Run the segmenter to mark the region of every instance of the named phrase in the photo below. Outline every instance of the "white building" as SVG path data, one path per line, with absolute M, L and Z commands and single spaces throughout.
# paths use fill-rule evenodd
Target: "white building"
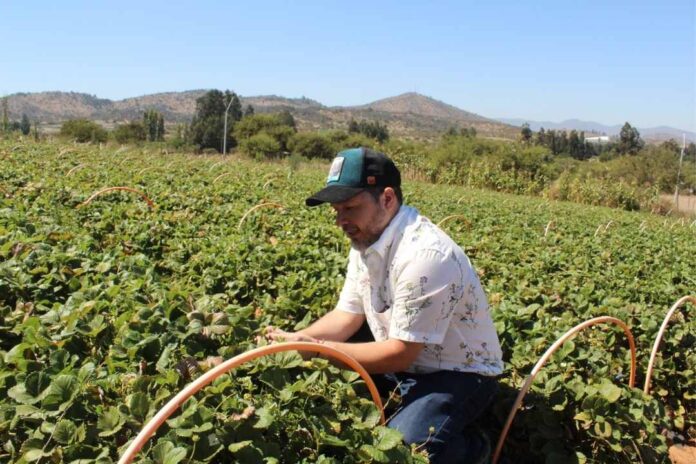
M 588 143 L 599 144 L 607 144 L 611 141 L 609 136 L 595 136 L 593 137 L 585 137 L 585 141 Z

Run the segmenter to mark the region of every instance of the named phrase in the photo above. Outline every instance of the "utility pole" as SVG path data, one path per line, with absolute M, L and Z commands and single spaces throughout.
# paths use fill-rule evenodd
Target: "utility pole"
M 681 151 L 678 171 L 676 185 L 675 190 L 674 201 L 677 211 L 679 211 L 679 189 L 680 177 L 683 159 L 685 151 L 685 134 L 683 134 L 683 145 Z
M 224 122 L 223 143 L 223 155 L 226 155 L 227 151 L 227 138 L 228 116 L 228 112 L 232 103 L 234 99 L 231 95 L 230 97 L 230 101 L 229 101 L 225 111 Z

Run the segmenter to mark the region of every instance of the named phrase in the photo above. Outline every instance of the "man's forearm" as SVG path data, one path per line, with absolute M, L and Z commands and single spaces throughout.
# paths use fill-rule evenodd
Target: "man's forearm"
M 410 343 L 397 340 L 391 339 L 379 342 L 357 343 L 325 342 L 326 345 L 339 350 L 351 356 L 357 361 L 371 374 L 377 374 L 404 371 L 415 361 L 424 344 L 416 343 Z
M 336 309 L 326 314 L 307 328 L 299 331 L 297 333 L 324 340 L 340 342 L 344 342 L 358 330 L 365 319 L 363 315 L 349 313 Z

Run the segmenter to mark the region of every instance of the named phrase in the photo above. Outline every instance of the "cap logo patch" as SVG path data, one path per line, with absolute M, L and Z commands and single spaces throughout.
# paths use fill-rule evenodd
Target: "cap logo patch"
M 367 179 L 367 184 L 370 185 L 374 185 L 376 184 L 376 180 L 375 176 L 368 176 Z
M 328 174 L 327 183 L 339 180 L 341 173 L 345 157 L 336 157 L 333 161 Z

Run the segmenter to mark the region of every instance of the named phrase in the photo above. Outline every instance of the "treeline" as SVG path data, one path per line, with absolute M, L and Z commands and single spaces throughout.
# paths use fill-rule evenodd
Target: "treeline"
M 390 138 L 387 126 L 375 121 L 350 121 L 345 129 L 320 133 L 298 132 L 295 120 L 289 111 L 272 114 L 256 114 L 251 104 L 243 108 L 237 94 L 229 91 L 211 90 L 196 100 L 196 113 L 189 124 L 176 126 L 167 139 L 167 143 L 175 148 L 186 148 L 199 152 L 227 152 L 234 150 L 256 158 L 277 158 L 292 155 L 299 157 L 331 159 L 343 146 L 366 145 L 373 142 L 384 143 Z M 154 110 L 149 110 L 144 113 L 142 121 L 133 121 L 119 125 L 110 133 L 96 122 L 83 119 L 67 121 L 61 127 L 60 135 L 81 143 L 105 143 L 111 138 L 118 143 L 134 143 L 146 141 L 164 141 L 166 134 L 163 115 Z
M 195 114 L 190 123 L 165 130 L 165 119 L 155 110 L 145 111 L 142 120 L 120 124 L 110 133 L 94 122 L 85 120 L 66 121 L 61 129 L 61 135 L 80 142 L 105 142 L 111 139 L 119 143 L 144 142 L 148 141 L 162 143 L 172 148 L 203 153 L 231 151 L 258 159 L 291 158 L 294 165 L 305 159 L 332 159 L 338 151 L 348 147 L 366 146 L 380 150 L 394 158 L 407 176 L 440 183 L 448 183 L 520 194 L 542 195 L 548 198 L 630 209 L 668 210 L 669 206 L 659 203 L 660 192 L 673 192 L 678 182 L 681 190 L 696 191 L 696 146 L 692 142 L 685 151 L 684 163 L 678 180 L 680 145 L 672 140 L 656 145 L 646 145 L 638 131 L 627 122 L 618 136 L 607 143 L 590 143 L 583 132 L 544 130 L 534 132 L 526 125 L 522 127 L 518 141 L 507 141 L 479 138 L 473 127 L 452 127 L 438 139 L 426 142 L 391 139 L 386 125 L 375 121 L 348 121 L 345 127 L 327 131 L 300 132 L 290 111 L 257 114 L 252 106 L 242 107 L 239 97 L 232 91 L 211 90 L 197 100 Z
M 32 124 L 27 115 L 24 113 L 19 121 L 9 119 L 8 105 L 7 98 L 2 98 L 2 119 L 0 129 L 5 135 L 14 132 L 19 132 L 24 135 L 29 135 L 32 131 Z M 34 122 L 34 135 L 38 135 L 36 124 Z
M 662 192 L 673 192 L 678 183 L 681 191 L 692 192 L 696 190 L 696 146 L 692 143 L 686 148 L 681 174 L 678 179 L 681 148 L 673 139 L 658 145 L 646 145 L 635 128 L 626 123 L 618 138 L 600 146 L 583 141 L 579 146 L 593 155 L 582 154 L 581 148 L 572 156 L 570 151 L 572 136 L 562 131 L 544 131 L 544 135 L 522 132 L 518 141 L 510 142 L 475 138 L 465 131 L 450 130 L 436 143 L 419 145 L 404 141 L 385 143 L 382 148 L 404 166 L 410 174 L 433 182 L 457 184 L 519 194 L 542 195 L 548 198 L 590 204 L 624 208 L 629 210 L 648 209 L 658 212 L 672 209 L 671 205 L 661 203 L 659 197 Z M 579 132 L 577 140 L 582 142 Z
M 636 155 L 645 147 L 645 143 L 640 136 L 638 130 L 626 122 L 620 132 L 618 139 L 607 142 L 588 142 L 583 131 L 572 130 L 568 132 L 564 131 L 546 130 L 542 127 L 536 134 L 531 130 L 528 124 L 523 125 L 520 132 L 520 140 L 525 143 L 545 147 L 554 155 L 565 155 L 578 160 L 586 160 L 599 155 L 606 159 L 622 155 Z M 696 146 L 692 143 L 689 149 L 696 150 Z

